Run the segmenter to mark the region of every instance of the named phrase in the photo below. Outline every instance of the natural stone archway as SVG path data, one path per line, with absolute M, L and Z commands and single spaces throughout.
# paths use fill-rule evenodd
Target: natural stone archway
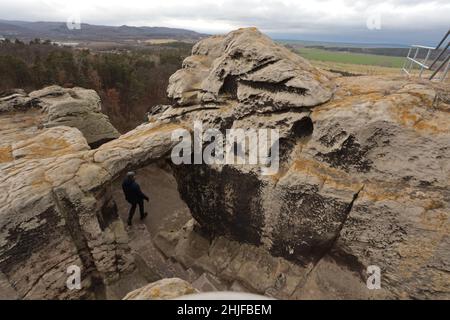
M 6 163 L 1 166 L 0 184 L 5 193 L 2 197 L 1 217 L 2 231 L 1 271 L 10 281 L 20 297 L 26 298 L 39 297 L 59 297 L 65 291 L 66 267 L 73 264 L 78 265 L 86 272 L 83 285 L 86 291 L 66 292 L 67 297 L 86 297 L 90 291 L 92 279 L 101 278 L 105 285 L 117 280 L 121 272 L 127 272 L 133 269 L 133 261 L 129 254 L 128 240 L 122 224 L 112 212 L 101 192 L 109 182 L 130 168 L 136 168 L 163 157 L 171 149 L 170 130 L 154 139 L 145 137 L 142 132 L 158 132 L 159 128 L 143 128 L 123 138 L 111 142 L 110 149 L 103 145 L 95 150 L 89 150 L 57 157 L 43 158 L 35 160 L 20 160 Z M 26 176 L 16 176 L 21 172 L 27 172 Z M 145 151 L 141 150 L 142 145 L 149 147 Z M 33 269 L 38 265 L 43 265 L 38 269 Z

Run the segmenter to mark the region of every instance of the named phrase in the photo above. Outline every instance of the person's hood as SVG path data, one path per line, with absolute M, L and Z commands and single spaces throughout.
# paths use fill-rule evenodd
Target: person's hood
M 132 185 L 130 184 L 134 183 L 134 180 L 129 177 L 126 177 L 123 182 L 123 184 L 128 185 Z

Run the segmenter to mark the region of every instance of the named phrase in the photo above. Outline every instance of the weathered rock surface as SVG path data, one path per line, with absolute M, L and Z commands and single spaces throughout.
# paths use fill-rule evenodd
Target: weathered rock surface
M 426 81 L 420 82 L 403 78 L 369 77 L 337 77 L 314 68 L 308 62 L 273 42 L 255 29 L 241 29 L 224 36 L 205 39 L 194 47 L 193 54 L 171 78 L 168 91 L 175 105 L 155 108 L 147 123 L 95 150 L 88 148 L 95 141 L 102 141 L 103 135 L 76 119 L 99 111 L 97 96 L 79 89 L 46 89 L 27 95 L 19 93 L 0 102 L 0 185 L 0 290 L 18 298 L 71 298 L 102 297 L 103 288 L 134 269 L 133 256 L 110 189 L 112 181 L 130 169 L 141 168 L 159 159 L 168 159 L 175 142 L 170 138 L 174 129 L 192 129 L 194 120 L 201 120 L 205 129 L 279 129 L 281 167 L 276 175 L 261 175 L 261 165 L 172 165 L 180 193 L 198 224 L 191 223 L 178 231 L 164 230 L 153 239 L 158 248 L 186 269 L 196 271 L 199 287 L 219 288 L 223 280 L 229 289 L 246 290 L 283 298 L 449 298 L 450 268 L 449 235 L 450 191 L 450 89 Z M 67 267 L 74 263 L 84 270 L 83 291 L 68 291 L 65 286 Z M 382 291 L 369 292 L 365 286 L 369 264 L 381 268 Z
M 167 279 L 163 279 L 149 284 L 144 287 L 135 290 L 129 293 L 125 296 L 123 300 L 160 300 L 171 299 L 199 292 L 186 281 L 178 278 L 169 278 Z
M 112 126 L 107 117 L 101 111 L 101 105 L 99 95 L 93 90 L 89 90 L 81 88 L 74 88 L 68 89 L 57 86 L 51 86 L 40 90 L 34 91 L 27 95 L 26 93 L 15 93 L 6 97 L 0 98 L 0 113 L 19 111 L 23 111 L 27 113 L 35 112 L 34 119 L 40 128 L 45 127 L 66 126 L 78 128 L 83 134 L 90 146 L 97 147 L 103 143 L 116 138 L 120 135 L 116 129 Z M 32 109 L 38 109 L 41 114 L 37 116 L 38 112 Z
M 227 98 L 234 98 L 240 102 L 239 112 L 246 113 L 261 112 L 318 105 L 329 100 L 332 94 L 332 84 L 324 73 L 313 67 L 304 59 L 284 47 L 276 45 L 267 37 L 254 28 L 236 30 L 225 36 L 217 36 L 205 39 L 196 44 L 192 51 L 192 55 L 183 62 L 183 68 L 172 75 L 168 88 L 168 96 L 179 106 L 225 102 Z
M 326 256 L 317 263 L 306 266 L 302 266 L 281 257 L 275 257 L 267 249 L 246 243 L 242 243 L 220 236 L 214 239 L 210 239 L 201 233 L 198 228 L 194 228 L 195 223 L 192 219 L 180 230 L 171 232 L 164 229 L 159 232 L 154 239 L 154 243 L 169 260 L 180 262 L 191 261 L 189 270 L 195 270 L 198 277 L 194 280 L 189 280 L 195 288 L 202 292 L 242 292 L 258 294 L 278 299 L 376 299 L 392 297 L 386 290 L 369 290 L 357 271 L 342 265 L 329 255 Z M 198 243 L 203 243 L 200 247 Z
M 15 106 L 12 110 L 0 114 L 2 134 L 0 138 L 1 153 L 0 172 L 0 264 L 0 290 L 10 298 L 104 298 L 108 287 L 122 276 L 134 270 L 135 264 L 128 242 L 128 236 L 118 215 L 116 205 L 108 190 L 107 185 L 126 170 L 143 166 L 166 156 L 172 147 L 171 131 L 178 126 L 148 124 L 102 146 L 95 150 L 91 150 L 85 137 L 77 126 L 79 122 L 60 119 L 70 119 L 67 113 L 57 114 L 58 103 L 53 100 L 74 100 L 72 107 L 76 106 L 75 100 L 81 99 L 80 108 L 99 110 L 98 97 L 93 91 L 81 89 L 68 90 L 54 87 L 31 93 L 47 111 L 42 112 L 29 106 Z M 81 290 L 69 290 L 66 286 L 67 268 L 72 265 L 80 266 L 82 279 Z M 64 123 L 75 127 L 61 125 L 39 126 L 43 118 L 48 123 Z M 56 89 L 56 98 L 51 98 L 52 94 Z

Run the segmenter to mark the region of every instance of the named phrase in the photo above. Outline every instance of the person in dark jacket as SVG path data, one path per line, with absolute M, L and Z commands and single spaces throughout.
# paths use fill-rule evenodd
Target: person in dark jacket
M 128 224 L 130 227 L 132 224 L 132 219 L 134 215 L 137 205 L 139 205 L 139 208 L 141 220 L 145 218 L 147 214 L 144 210 L 144 199 L 149 202 L 149 198 L 141 191 L 140 185 L 135 181 L 135 172 L 128 172 L 127 175 L 122 184 L 122 188 L 126 199 L 131 205 L 131 207 L 129 211 Z

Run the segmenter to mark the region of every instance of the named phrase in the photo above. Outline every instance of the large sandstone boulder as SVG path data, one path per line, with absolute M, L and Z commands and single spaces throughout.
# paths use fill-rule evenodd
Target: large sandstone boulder
M 131 132 L 94 150 L 90 150 L 79 132 L 77 144 L 72 145 L 75 150 L 65 147 L 71 141 L 62 136 L 58 137 L 65 143 L 57 144 L 47 138 L 55 129 L 68 130 L 64 127 L 46 129 L 31 142 L 26 142 L 22 148 L 18 147 L 16 152 L 24 155 L 18 159 L 0 164 L 0 187 L 3 191 L 0 195 L 0 271 L 8 280 L 9 284 L 20 298 L 88 298 L 96 294 L 100 298 L 105 286 L 117 280 L 121 273 L 126 273 L 133 270 L 133 261 L 128 244 L 128 238 L 118 214 L 114 200 L 108 192 L 110 182 L 127 170 L 144 166 L 153 161 L 165 157 L 175 142 L 171 142 L 171 131 L 177 127 L 173 125 L 149 125 L 138 128 Z M 68 290 L 65 284 L 67 277 L 67 268 L 72 265 L 77 265 L 83 270 L 82 290 Z M 33 152 L 31 145 L 35 145 L 38 150 L 52 149 L 47 154 Z
M 110 123 L 108 117 L 101 112 L 101 105 L 99 95 L 93 90 L 89 90 L 81 88 L 72 88 L 68 89 L 57 86 L 52 86 L 26 94 L 23 92 L 18 92 L 0 99 L 0 113 L 17 111 L 28 112 L 37 112 L 32 109 L 40 109 L 39 117 L 34 116 L 36 122 L 42 127 L 66 126 L 78 128 L 83 134 L 90 146 L 97 147 L 103 143 L 116 138 L 120 135 L 116 129 Z
M 100 143 L 105 139 L 112 139 L 118 135 L 106 116 L 100 113 L 100 101 L 95 91 L 78 88 L 64 89 L 56 86 L 26 94 L 19 92 L 17 97 L 2 100 L 0 116 L 0 247 L 0 298 L 106 298 L 108 286 L 134 270 L 134 259 L 130 249 L 128 236 L 118 215 L 116 204 L 109 189 L 111 181 L 128 169 L 140 167 L 164 157 L 171 150 L 171 131 L 178 126 L 148 124 L 92 151 L 88 142 Z M 70 290 L 66 285 L 71 265 L 81 268 L 81 290 Z

